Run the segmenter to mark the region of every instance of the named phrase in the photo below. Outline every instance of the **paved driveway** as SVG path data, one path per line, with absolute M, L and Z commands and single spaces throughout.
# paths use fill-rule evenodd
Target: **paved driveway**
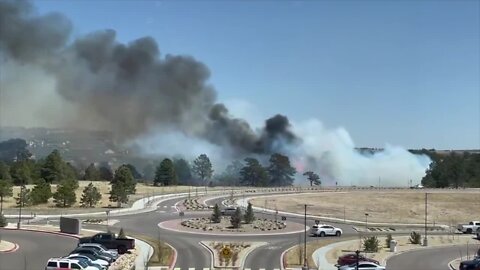
M 60 257 L 67 254 L 77 246 L 77 239 L 69 237 L 47 233 L 24 231 L 10 230 L 0 229 L 1 238 L 7 241 L 16 243 L 20 246 L 17 251 L 10 253 L 0 253 L 0 270 L 37 270 L 45 268 L 47 260 L 52 257 Z

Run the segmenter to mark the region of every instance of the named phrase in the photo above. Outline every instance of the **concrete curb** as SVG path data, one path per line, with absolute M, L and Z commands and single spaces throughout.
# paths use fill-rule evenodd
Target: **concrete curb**
M 19 245 L 16 243 L 11 243 L 15 245 L 10 249 L 2 251 L 0 251 L 0 253 L 12 253 L 18 250 L 19 249 Z
M 210 256 L 210 269 L 214 269 L 214 256 L 213 252 L 210 248 L 200 241 L 200 242 L 197 243 L 204 248 L 209 252 Z
M 457 259 L 459 258 L 455 259 L 449 262 L 448 265 L 451 270 L 455 270 L 457 269 L 453 266 L 453 262 L 457 260 L 459 260 Z

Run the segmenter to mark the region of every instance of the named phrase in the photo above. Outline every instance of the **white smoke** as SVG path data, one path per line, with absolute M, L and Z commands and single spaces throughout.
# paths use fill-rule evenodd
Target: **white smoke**
M 327 129 L 319 120 L 313 119 L 300 123 L 295 123 L 294 132 L 303 140 L 298 147 L 287 149 L 293 156 L 293 162 L 300 174 L 305 171 L 312 170 L 319 174 L 326 185 L 337 185 L 382 186 L 390 187 L 395 186 L 407 186 L 410 180 L 417 184 L 422 179 L 431 161 L 426 155 L 416 155 L 399 146 L 385 145 L 384 150 L 373 154 L 365 154 L 355 150 L 355 144 L 345 128 Z

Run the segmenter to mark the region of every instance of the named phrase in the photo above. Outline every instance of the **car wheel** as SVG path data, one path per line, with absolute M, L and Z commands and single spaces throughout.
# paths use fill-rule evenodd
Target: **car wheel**
M 325 237 L 325 232 L 321 232 L 320 235 L 320 237 Z
M 334 234 L 338 237 L 341 236 L 341 232 L 339 231 L 338 231 Z
M 467 234 L 471 234 L 472 233 L 472 229 L 470 228 L 469 227 L 466 231 Z
M 120 247 L 119 245 L 117 249 L 119 254 L 123 254 L 127 252 L 127 250 L 125 246 L 121 245 Z

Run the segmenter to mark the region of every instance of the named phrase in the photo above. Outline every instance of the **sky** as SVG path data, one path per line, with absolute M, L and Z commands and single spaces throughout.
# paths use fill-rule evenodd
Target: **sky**
M 258 127 L 266 117 L 279 113 L 287 115 L 294 123 L 316 118 L 330 128 L 345 127 L 358 147 L 383 147 L 386 143 L 411 148 L 464 149 L 480 148 L 480 1 L 345 1 L 150 1 L 36 0 L 35 4 L 41 14 L 53 11 L 61 12 L 71 19 L 74 25 L 74 38 L 96 30 L 115 29 L 119 40 L 126 43 L 144 36 L 151 36 L 158 42 L 162 56 L 173 54 L 190 55 L 206 64 L 211 72 L 210 82 L 218 92 L 218 100 L 227 103 L 234 113 L 249 120 Z

